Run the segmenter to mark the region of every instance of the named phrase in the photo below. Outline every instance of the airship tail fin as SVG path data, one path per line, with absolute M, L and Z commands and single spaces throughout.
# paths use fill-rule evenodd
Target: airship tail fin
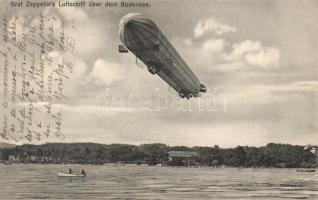
M 207 90 L 205 86 L 206 85 L 200 84 L 200 92 L 205 93 Z
M 123 45 L 119 45 L 118 48 L 119 53 L 128 53 L 128 51 Z

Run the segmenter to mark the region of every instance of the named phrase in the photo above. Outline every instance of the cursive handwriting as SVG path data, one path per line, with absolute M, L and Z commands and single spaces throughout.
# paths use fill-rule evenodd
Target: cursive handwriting
M 2 39 L 1 41 L 4 45 L 0 47 L 0 63 L 1 67 L 0 86 L 1 90 L 0 95 L 0 137 L 5 140 L 11 140 L 17 142 L 30 142 L 39 141 L 53 137 L 60 139 L 66 138 L 62 132 L 62 111 L 59 106 L 66 97 L 64 93 L 65 80 L 69 79 L 73 71 L 75 60 L 75 40 L 71 37 L 66 36 L 63 23 L 61 29 L 54 28 L 60 25 L 55 18 L 39 13 L 30 24 L 20 22 L 18 17 L 13 15 L 9 20 L 7 12 L 1 16 L 1 30 Z M 57 56 L 52 56 L 52 52 L 57 52 Z

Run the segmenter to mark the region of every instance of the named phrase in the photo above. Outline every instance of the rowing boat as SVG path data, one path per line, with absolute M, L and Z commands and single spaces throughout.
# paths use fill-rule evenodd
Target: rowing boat
M 58 177 L 85 177 L 85 175 L 83 174 L 76 174 L 62 173 L 58 173 Z

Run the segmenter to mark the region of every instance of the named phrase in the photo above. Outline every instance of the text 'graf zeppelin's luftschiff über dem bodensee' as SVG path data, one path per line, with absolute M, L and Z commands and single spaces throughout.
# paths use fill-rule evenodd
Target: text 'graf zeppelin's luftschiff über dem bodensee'
M 123 8 L 128 7 L 126 8 L 135 7 L 146 8 L 151 7 L 150 3 L 146 2 L 138 1 L 99 1 L 101 0 L 90 1 L 86 0 L 82 1 L 69 1 L 65 0 L 57 1 L 29 1 L 22 0 L 18 1 L 11 1 L 10 4 L 11 7 L 24 7 L 31 8 L 52 7 L 108 7 L 112 8 L 119 7 Z

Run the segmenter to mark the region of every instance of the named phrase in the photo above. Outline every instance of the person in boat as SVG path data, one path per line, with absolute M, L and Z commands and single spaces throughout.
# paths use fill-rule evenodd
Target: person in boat
M 69 168 L 69 174 L 72 174 L 73 173 L 71 168 Z
M 85 176 L 86 176 L 86 174 L 83 168 L 81 174 Z

